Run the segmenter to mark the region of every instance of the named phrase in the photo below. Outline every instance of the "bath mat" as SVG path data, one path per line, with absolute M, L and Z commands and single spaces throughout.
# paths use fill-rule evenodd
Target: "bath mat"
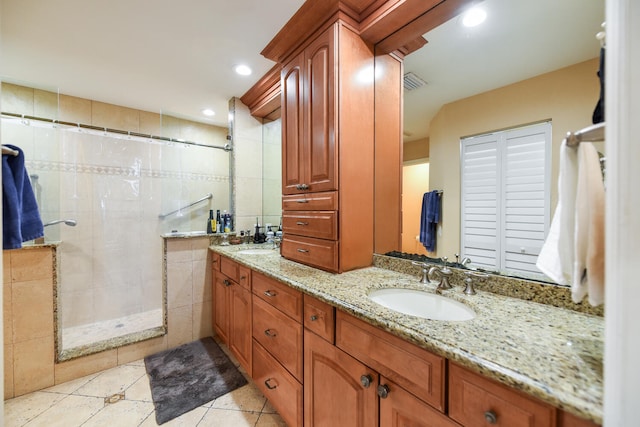
M 162 424 L 235 389 L 244 385 L 248 382 L 212 338 L 208 337 L 148 356 L 144 360 L 147 374 L 150 378 L 151 393 L 155 409 L 157 423 Z

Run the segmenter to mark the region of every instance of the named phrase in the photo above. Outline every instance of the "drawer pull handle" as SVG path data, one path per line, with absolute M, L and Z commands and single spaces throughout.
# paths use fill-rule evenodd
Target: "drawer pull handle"
M 310 318 L 311 321 L 316 321 L 318 320 L 318 316 L 316 315 L 311 315 Z
M 303 253 L 308 253 L 309 251 L 310 250 L 298 248 L 297 251 Z
M 274 297 L 278 294 L 277 293 L 270 290 L 268 290 L 264 292 L 264 295 L 268 297 Z
M 496 424 L 497 422 L 497 415 L 491 410 L 484 412 L 484 417 L 487 423 L 492 424 Z
M 232 285 L 232 284 L 228 279 L 224 279 L 223 282 L 224 285 L 227 286 L 227 287 Z
M 309 200 L 305 199 L 299 199 L 295 201 L 298 203 L 302 203 L 300 204 L 309 203 Z
M 296 189 L 301 190 L 305 190 L 309 189 L 309 185 L 305 184 L 297 184 L 296 187 Z
M 377 393 L 380 398 L 384 399 L 388 397 L 389 391 L 390 391 L 388 386 L 386 385 L 378 385 L 377 389 Z
M 360 377 L 360 381 L 363 387 L 365 388 L 369 388 L 373 380 L 371 376 L 372 375 L 365 374 Z
M 263 382 L 268 389 L 272 390 L 277 388 L 277 382 L 275 385 L 271 385 L 271 380 L 272 382 L 273 378 L 269 378 Z
M 307 222 L 306 222 L 299 221 L 295 223 L 300 226 L 306 226 L 310 224 Z
M 278 335 L 275 332 L 270 329 L 268 329 L 264 331 L 265 335 L 272 338 L 274 338 Z

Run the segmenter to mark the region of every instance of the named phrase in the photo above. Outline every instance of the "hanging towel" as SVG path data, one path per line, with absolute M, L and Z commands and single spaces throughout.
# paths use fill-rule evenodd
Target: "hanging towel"
M 560 146 L 560 168 L 558 182 L 558 201 L 550 229 L 537 260 L 536 265 L 541 271 L 556 283 L 567 286 L 571 286 L 575 253 L 574 249 L 575 237 L 575 207 L 578 171 L 577 151 L 568 146 L 565 139 Z
M 18 152 L 18 156 L 8 155 L 2 155 L 3 216 L 3 249 L 16 249 L 22 247 L 22 242 L 36 239 L 44 236 L 43 226 L 34 194 L 24 163 L 24 154 L 20 148 L 12 145 L 5 145 Z
M 575 243 L 575 253 L 573 270 L 572 293 L 572 298 L 575 303 L 581 302 L 587 293 L 589 303 L 595 306 L 604 303 L 604 260 L 605 256 L 604 245 L 604 188 L 598 153 L 593 144 L 582 142 L 578 148 L 578 176 L 576 198 Z
M 425 247 L 428 252 L 434 252 L 436 247 L 436 237 L 437 225 L 440 220 L 440 196 L 437 190 L 429 192 L 423 194 L 420 228 L 420 241 Z

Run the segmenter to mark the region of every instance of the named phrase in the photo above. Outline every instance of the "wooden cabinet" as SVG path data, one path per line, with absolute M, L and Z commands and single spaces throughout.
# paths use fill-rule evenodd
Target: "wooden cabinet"
M 464 426 L 468 427 L 492 425 L 506 427 L 556 427 L 556 411 L 554 407 L 501 384 L 470 371 L 454 363 L 450 363 L 449 380 L 449 416 Z
M 335 342 L 335 309 L 330 305 L 308 295 L 304 295 L 304 327 L 320 336 L 332 344 Z
M 445 411 L 445 365 L 446 361 L 443 357 L 435 355 L 421 348 L 343 312 L 338 311 L 336 315 L 336 346 L 357 358 L 441 412 Z
M 376 389 L 378 382 L 378 374 L 370 368 L 313 333 L 305 329 L 305 342 L 304 415 L 305 427 L 330 427 L 341 426 L 374 427 L 378 425 L 378 397 L 376 393 Z M 363 385 L 361 381 L 365 381 L 367 385 Z
M 460 427 L 458 424 L 399 386 L 392 381 L 381 376 L 380 384 L 388 390 L 387 398 L 380 398 L 380 427 Z
M 283 165 L 283 230 L 282 255 L 287 258 L 333 272 L 340 272 L 371 265 L 373 245 L 373 49 L 348 27 L 339 21 L 316 37 L 283 67 L 281 83 L 282 91 Z
M 252 352 L 251 343 L 252 332 L 251 277 L 251 270 L 227 258 L 222 256 L 219 263 L 222 271 L 214 270 L 213 299 L 213 312 L 214 330 L 219 337 L 229 348 L 247 372 L 251 376 L 252 362 Z M 223 271 L 230 272 L 235 279 L 225 275 Z
M 253 273 L 253 335 L 254 379 L 257 385 L 289 426 L 302 426 L 303 416 L 302 396 L 303 392 L 303 328 L 302 324 L 303 306 L 303 298 L 301 292 L 259 273 Z
M 397 346 L 394 339 L 386 341 L 388 333 L 374 334 L 367 328 L 361 328 L 360 321 L 342 312 L 336 312 L 336 345 L 305 328 L 305 375 L 304 381 L 305 397 L 305 427 L 348 425 L 358 426 L 405 427 L 459 427 L 459 425 L 417 395 L 432 397 L 434 393 L 430 388 L 436 383 L 436 389 L 441 390 L 440 385 L 444 378 L 444 369 L 440 369 L 440 360 L 444 364 L 444 360 L 410 344 Z M 400 382 L 416 385 L 412 393 L 400 386 Z M 310 312 L 322 312 L 315 308 L 320 301 L 310 300 Z M 424 371 L 425 365 L 437 371 L 436 375 Z M 381 375 L 381 371 L 390 372 L 394 379 Z M 438 390 L 436 402 L 440 405 L 443 400 Z M 349 331 L 355 323 L 359 327 L 357 332 Z M 430 359 L 426 364 L 421 361 L 422 356 Z M 377 350 L 373 349 L 379 342 L 382 346 Z M 438 380 L 433 382 L 432 376 L 437 376 Z M 353 343 L 346 347 L 345 342 Z M 305 311 L 305 327 L 307 319 Z

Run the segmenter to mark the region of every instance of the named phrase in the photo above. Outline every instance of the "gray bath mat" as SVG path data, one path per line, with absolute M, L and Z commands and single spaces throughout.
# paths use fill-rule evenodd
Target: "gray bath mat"
M 150 378 L 151 391 L 156 414 L 156 420 L 158 424 L 162 424 L 214 399 L 246 384 L 246 380 L 212 338 L 209 337 L 145 357 L 145 363 L 146 371 Z

